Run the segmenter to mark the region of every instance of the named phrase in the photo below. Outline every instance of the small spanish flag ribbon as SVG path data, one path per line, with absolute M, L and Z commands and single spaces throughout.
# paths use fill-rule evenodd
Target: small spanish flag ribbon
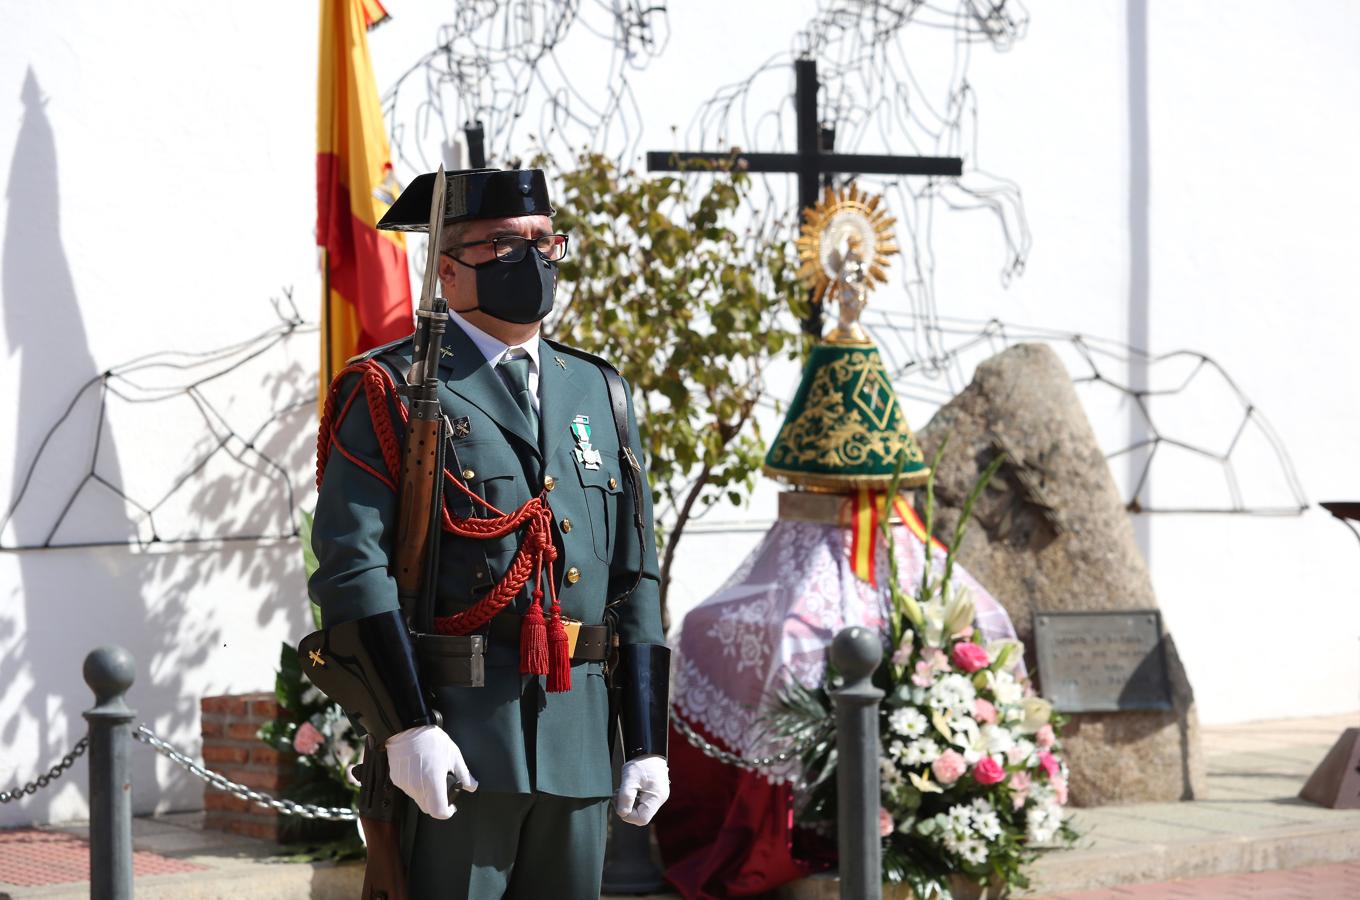
M 850 555 L 852 570 L 857 577 L 877 588 L 875 565 L 876 549 L 878 545 L 880 516 L 888 515 L 887 492 L 876 492 L 863 488 L 858 490 L 847 505 L 852 533 Z M 899 493 L 891 502 L 892 510 L 911 533 L 924 544 L 929 543 L 936 552 L 945 553 L 948 549 L 940 540 L 928 535 L 924 524 L 914 509 Z
M 850 554 L 853 573 L 859 578 L 876 587 L 875 564 L 875 552 L 878 541 L 878 522 L 880 495 L 866 488 L 861 488 L 855 493 L 851 506 L 851 521 L 852 537 Z

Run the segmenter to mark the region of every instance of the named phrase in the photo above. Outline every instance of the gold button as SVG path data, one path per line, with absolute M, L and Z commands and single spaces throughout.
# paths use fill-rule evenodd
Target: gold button
M 608 481 L 608 485 L 610 489 L 614 489 L 617 487 L 617 483 L 616 478 L 610 477 Z
M 568 518 L 564 518 L 560 524 L 561 529 L 563 533 L 569 533 L 572 529 L 572 521 Z
M 476 473 L 472 468 L 466 468 L 462 471 L 462 475 L 464 479 L 471 479 L 475 477 Z
M 545 475 L 544 480 L 544 486 L 545 490 L 550 491 L 554 490 L 556 482 L 554 477 L 550 475 Z
M 577 583 L 580 578 L 580 572 L 578 568 L 573 566 L 566 571 L 565 576 L 568 583 L 573 584 Z

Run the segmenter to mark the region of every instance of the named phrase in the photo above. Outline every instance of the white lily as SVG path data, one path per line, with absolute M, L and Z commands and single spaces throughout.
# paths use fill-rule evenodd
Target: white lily
M 951 741 L 960 751 L 966 763 L 971 766 L 983 757 L 1004 754 L 1014 746 L 1014 739 L 1006 730 L 991 724 L 979 726 L 977 722 L 970 718 L 965 718 L 955 723 L 955 728 Z
M 930 773 L 927 769 L 923 774 L 919 775 L 913 772 L 908 772 L 908 777 L 914 787 L 919 791 L 923 793 L 943 793 L 943 787 L 930 781 Z
M 1025 733 L 1034 733 L 1051 720 L 1052 706 L 1050 702 L 1037 696 L 1022 698 L 1021 707 L 1024 716 L 1018 729 Z

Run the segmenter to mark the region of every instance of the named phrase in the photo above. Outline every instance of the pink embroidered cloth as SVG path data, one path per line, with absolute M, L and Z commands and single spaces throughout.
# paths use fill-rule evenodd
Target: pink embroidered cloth
M 887 546 L 879 540 L 876 559 L 877 589 L 853 575 L 850 560 L 851 529 L 831 524 L 779 520 L 719 590 L 686 615 L 676 642 L 672 700 L 685 719 L 745 758 L 764 757 L 783 748 L 767 734 L 762 721 L 788 673 L 806 686 L 816 686 L 824 676 L 827 648 L 842 628 L 856 624 L 884 632 L 889 600 Z M 969 588 L 976 605 L 975 625 L 988 640 L 1017 637 L 1007 612 L 990 594 L 956 562 L 952 578 Z M 920 584 L 925 557 L 922 541 L 900 524 L 892 531 L 903 588 L 913 593 Z M 762 770 L 773 783 L 796 780 L 795 759 L 785 766 Z M 943 553 L 936 552 L 932 561 L 938 577 L 943 566 Z

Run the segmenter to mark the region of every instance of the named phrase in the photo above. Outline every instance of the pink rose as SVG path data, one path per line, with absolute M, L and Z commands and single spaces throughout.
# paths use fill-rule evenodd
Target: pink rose
M 305 722 L 298 728 L 293 741 L 294 750 L 305 757 L 313 754 L 324 744 L 325 739 L 321 732 L 309 722 Z
M 1056 741 L 1056 737 L 1051 724 L 1045 724 L 1035 733 L 1035 743 L 1041 749 L 1047 750 L 1052 747 Z
M 1060 805 L 1066 805 L 1068 801 L 1068 786 L 1065 779 L 1060 774 L 1050 780 L 1054 788 L 1057 801 Z
M 1050 780 L 1057 778 L 1060 773 L 1060 767 L 1057 759 L 1049 751 L 1039 751 L 1038 756 L 1040 765 L 1044 770 Z
M 1012 793 L 1012 799 L 1013 809 L 1018 810 L 1025 804 L 1031 784 L 1031 779 L 1028 773 L 1024 771 L 1018 771 L 1011 774 L 1008 783 Z
M 984 648 L 971 642 L 959 642 L 954 645 L 952 653 L 952 662 L 959 668 L 968 673 L 973 673 L 988 666 L 991 662 Z
M 951 785 L 963 775 L 967 768 L 966 764 L 963 758 L 958 752 L 951 749 L 944 752 L 931 764 L 931 769 L 941 785 Z
M 943 671 L 948 671 L 949 667 L 947 655 L 942 649 L 934 647 L 927 647 L 922 650 L 921 655 L 922 659 L 929 664 L 934 670 Z
M 973 771 L 973 777 L 980 785 L 991 785 L 999 783 L 1006 778 L 1005 770 L 999 761 L 993 757 L 987 756 L 979 760 L 975 765 Z
M 880 837 L 887 837 L 892 833 L 893 827 L 893 820 L 886 808 L 880 806 L 879 825 L 879 829 Z
M 979 697 L 975 699 L 974 710 L 974 718 L 979 722 L 985 724 L 994 724 L 997 722 L 998 714 L 994 705 L 989 701 L 983 698 Z

